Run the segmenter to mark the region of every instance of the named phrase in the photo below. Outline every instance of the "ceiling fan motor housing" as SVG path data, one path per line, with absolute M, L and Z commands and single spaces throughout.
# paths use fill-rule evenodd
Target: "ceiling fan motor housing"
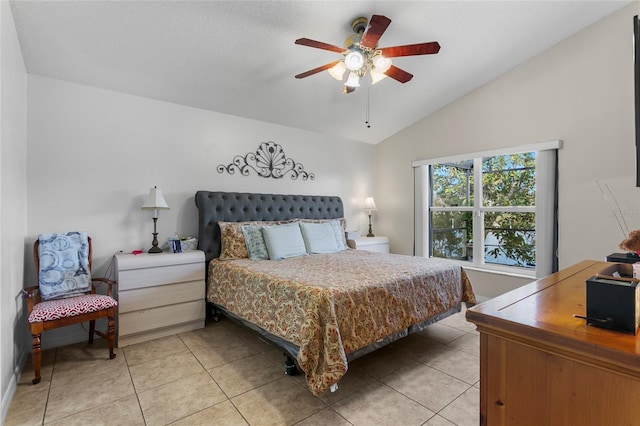
M 343 46 L 347 49 L 349 49 L 357 45 L 360 41 L 365 30 L 366 30 L 368 21 L 366 17 L 358 17 L 352 21 L 351 27 L 354 33 L 346 38 Z
M 354 33 L 359 34 L 357 33 L 363 34 L 366 29 L 368 21 L 369 20 L 365 17 L 359 17 L 355 19 L 352 22 L 351 26 Z

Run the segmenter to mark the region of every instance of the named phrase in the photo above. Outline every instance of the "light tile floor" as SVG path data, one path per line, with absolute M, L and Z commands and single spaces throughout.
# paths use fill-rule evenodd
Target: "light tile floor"
M 338 391 L 315 398 L 306 388 L 303 376 L 285 376 L 283 351 L 260 339 L 256 334 L 224 318 L 218 323 L 211 322 L 203 329 L 120 348 L 114 360 L 108 360 L 106 344 L 101 339 L 92 346 L 76 344 L 45 351 L 43 355 L 42 382 L 32 386 L 33 369 L 30 363 L 25 367 L 7 415 L 5 425 L 210 425 L 393 425 L 458 426 L 479 424 L 479 337 L 474 326 L 466 321 L 462 312 L 350 363 L 349 371 L 339 383 Z

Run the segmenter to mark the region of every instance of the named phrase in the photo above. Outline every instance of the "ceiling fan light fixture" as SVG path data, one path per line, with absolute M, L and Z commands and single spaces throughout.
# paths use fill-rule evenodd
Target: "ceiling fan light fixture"
M 354 87 L 360 87 L 359 78 L 359 76 L 353 71 L 349 73 L 349 76 L 345 84 L 345 86 L 356 88 Z
M 385 78 L 386 76 L 385 74 L 374 69 L 373 68 L 370 72 L 370 76 L 371 78 L 372 84 L 375 84 Z
M 346 66 L 344 62 L 342 60 L 332 67 L 328 69 L 328 73 L 335 79 L 341 81 L 342 81 L 344 74 L 346 70 Z
M 345 57 L 344 61 L 347 69 L 351 71 L 356 71 L 360 70 L 363 66 L 365 62 L 364 57 L 362 53 L 358 51 L 350 51 Z
M 392 65 L 392 61 L 390 58 L 386 58 L 379 54 L 373 57 L 372 62 L 374 68 L 376 72 L 383 73 L 387 71 L 391 66 Z

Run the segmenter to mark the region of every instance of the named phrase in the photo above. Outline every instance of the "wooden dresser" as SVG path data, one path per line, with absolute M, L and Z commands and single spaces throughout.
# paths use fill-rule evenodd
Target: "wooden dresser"
M 204 327 L 205 322 L 205 257 L 202 251 L 194 250 L 180 253 L 162 253 L 152 254 L 144 253 L 136 255 L 119 253 L 115 255 L 118 277 L 118 347 Z
M 604 262 L 584 261 L 578 264 L 471 308 L 466 312 L 467 319 L 476 324 L 480 334 L 480 403 L 481 425 L 548 426 L 606 426 L 640 425 L 640 381 L 640 335 L 636 336 L 586 325 L 585 321 L 572 316 L 586 314 L 586 280 L 611 264 Z

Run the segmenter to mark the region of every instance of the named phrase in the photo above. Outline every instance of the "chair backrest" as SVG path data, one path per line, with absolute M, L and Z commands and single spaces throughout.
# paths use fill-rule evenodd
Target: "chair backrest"
M 70 297 L 91 292 L 91 271 L 92 251 L 91 238 L 83 232 L 69 232 L 64 234 L 41 234 L 34 244 L 33 253 L 41 299 L 46 300 Z

